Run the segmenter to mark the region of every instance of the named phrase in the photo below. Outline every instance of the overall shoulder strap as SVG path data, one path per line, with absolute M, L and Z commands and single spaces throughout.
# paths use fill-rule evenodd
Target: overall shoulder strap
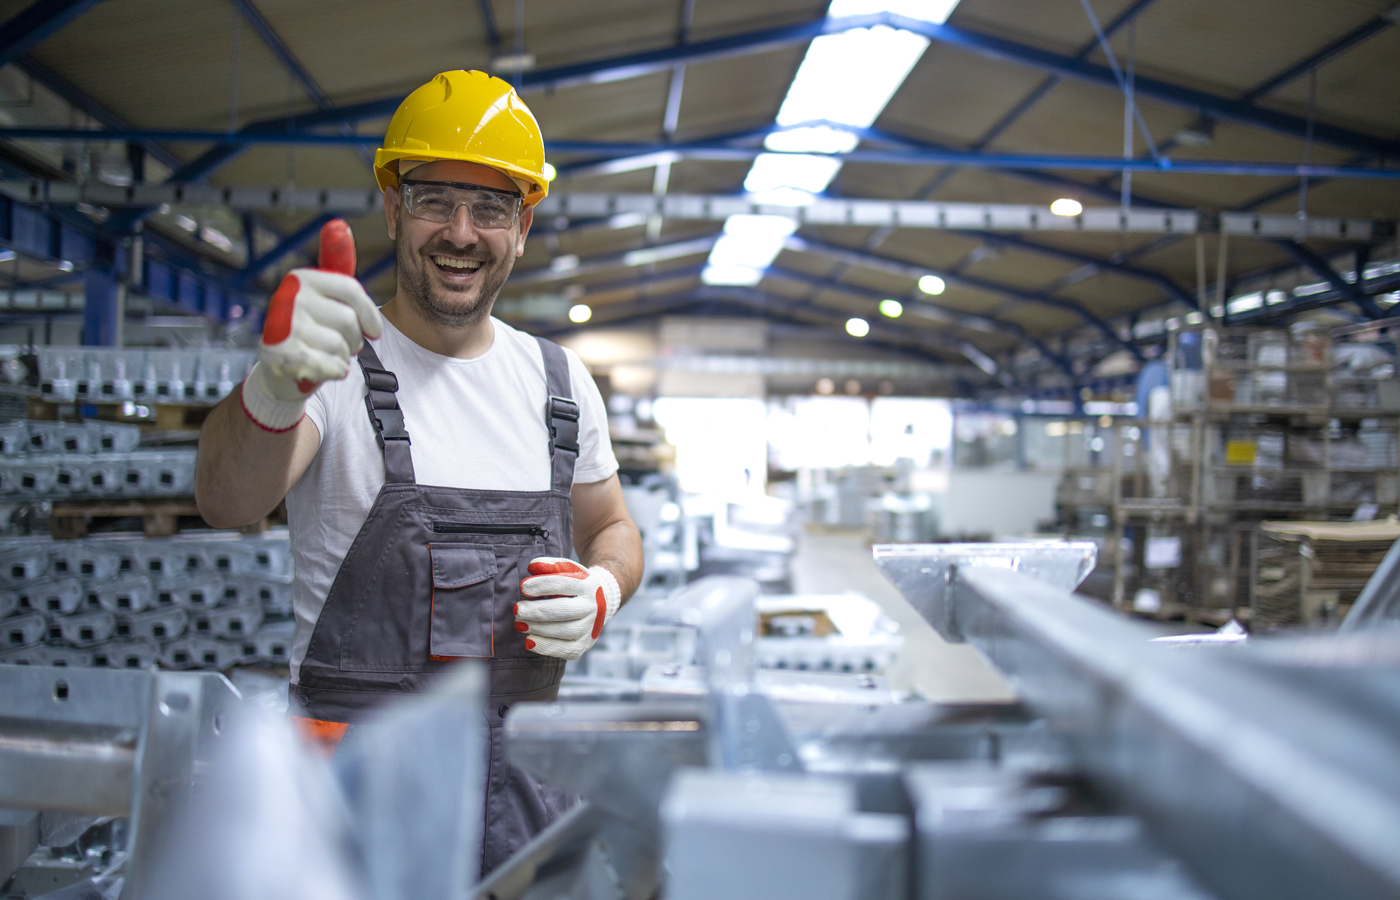
M 383 367 L 369 340 L 365 340 L 357 359 L 369 390 L 365 398 L 366 408 L 379 445 L 383 453 L 386 483 L 415 483 L 415 478 L 410 449 L 410 440 L 396 396 L 398 381 L 394 374 Z
M 550 439 L 550 452 L 552 472 L 551 490 L 566 494 L 571 492 L 579 449 L 579 405 L 573 400 L 568 362 L 563 348 L 549 340 L 537 337 L 543 356 L 546 378 L 547 403 L 545 412 Z

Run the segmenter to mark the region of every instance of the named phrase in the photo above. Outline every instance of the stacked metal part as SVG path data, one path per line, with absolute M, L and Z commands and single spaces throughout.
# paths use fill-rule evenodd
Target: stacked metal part
M 224 532 L 159 539 L 100 537 L 69 541 L 29 538 L 10 539 L 0 561 L 0 663 L 78 667 L 147 668 L 157 664 L 174 669 L 223 669 L 243 663 L 285 664 L 292 644 L 292 573 L 289 543 L 284 529 L 257 536 L 237 536 Z
M 40 395 L 47 399 L 64 402 L 79 400 L 116 402 L 133 401 L 172 403 L 214 403 L 226 396 L 246 375 L 256 358 L 256 350 L 220 349 L 181 350 L 161 348 L 130 350 L 83 347 L 45 348 L 38 353 Z
M 32 499 L 186 497 L 192 494 L 196 448 L 139 449 L 140 431 L 137 426 L 90 420 L 80 423 L 20 421 L 0 425 L 0 494 L 15 499 Z

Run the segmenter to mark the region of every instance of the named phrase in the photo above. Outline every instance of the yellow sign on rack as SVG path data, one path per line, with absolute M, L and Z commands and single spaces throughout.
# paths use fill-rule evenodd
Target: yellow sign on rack
M 1255 465 L 1257 444 L 1252 440 L 1228 440 L 1226 444 L 1226 465 L 1250 466 Z

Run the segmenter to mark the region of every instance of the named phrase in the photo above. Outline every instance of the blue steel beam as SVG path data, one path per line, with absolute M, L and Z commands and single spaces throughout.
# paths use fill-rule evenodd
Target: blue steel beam
M 495 49 L 501 45 L 502 37 L 496 22 L 491 0 L 478 0 L 484 29 L 490 46 Z
M 1040 244 L 1015 235 L 973 230 L 957 233 L 975 236 L 990 244 L 999 244 L 1028 252 L 1095 267 L 1100 270 L 1113 272 L 1123 276 L 1151 283 L 1162 289 L 1168 295 L 1192 308 L 1197 308 L 1197 298 L 1164 274 L 1119 262 L 1057 247 Z
M 970 148 L 977 151 L 985 150 L 990 145 L 1063 80 L 1059 75 L 1050 75 L 1029 93 L 989 129 Z M 1119 30 L 1136 19 L 1154 0 L 1136 0 L 1102 29 L 1106 37 L 1111 37 Z M 917 193 L 915 197 L 926 198 L 934 193 L 956 173 L 958 167 L 951 167 L 935 177 Z M 1096 36 L 1080 47 L 1074 58 L 1078 60 L 1086 59 L 1098 46 L 1098 40 Z
M 809 318 L 802 318 L 789 308 L 772 302 L 774 296 L 751 290 L 710 288 L 706 287 L 611 304 L 596 308 L 594 317 L 589 323 L 530 329 L 546 337 L 558 337 L 601 326 L 613 326 L 651 319 L 663 312 L 684 312 L 690 306 L 711 307 L 719 303 L 718 313 L 727 315 L 734 312 L 752 314 L 770 321 L 823 330 L 838 330 L 841 336 L 864 347 L 874 347 L 926 361 L 948 364 L 948 354 L 964 355 L 962 349 L 943 344 L 930 345 L 897 341 L 892 336 L 886 338 L 883 330 L 878 331 L 881 337 L 856 339 L 845 334 L 843 325 L 834 321 L 817 325 Z
M 1290 241 L 1279 240 L 1274 242 L 1302 264 L 1316 273 L 1331 285 L 1332 289 L 1356 304 L 1368 318 L 1377 319 L 1382 317 L 1382 313 L 1372 299 L 1364 293 L 1360 285 L 1345 280 L 1328 262 L 1304 245 Z M 1358 267 L 1358 281 L 1362 278 Z
M 1117 80 L 1110 68 L 1005 39 L 943 24 L 935 24 L 889 14 L 888 24 L 988 57 L 1028 66 L 1117 90 Z M 1308 134 L 1309 124 L 1306 118 L 1284 113 L 1139 74 L 1135 78 L 1134 91 L 1137 96 L 1189 109 L 1298 138 Z M 1350 150 L 1384 156 L 1400 156 L 1400 142 L 1323 122 L 1313 122 L 1312 132 L 1316 141 Z
M 991 317 L 959 314 L 931 304 L 925 304 L 938 310 L 940 316 L 953 319 L 952 324 L 965 328 L 986 329 L 970 324 L 968 320 L 976 320 L 977 324 L 991 327 L 1035 348 L 1060 369 L 1073 378 L 1074 373 L 1071 362 L 1062 355 L 1053 351 L 1039 339 L 1031 335 L 1019 325 Z M 830 290 L 864 298 L 876 304 L 889 295 L 840 282 L 830 282 L 826 279 L 777 266 L 770 266 L 765 275 L 823 290 Z M 872 330 L 878 317 L 872 314 Z M 911 305 L 917 305 L 920 301 L 911 301 Z
M 1074 171 L 1121 171 L 1271 177 L 1312 177 L 1400 180 L 1400 168 L 1223 160 L 1127 159 L 1105 156 L 992 153 L 934 148 L 912 148 L 896 151 L 858 149 L 829 156 L 848 162 L 900 165 L 951 165 L 999 169 L 1041 169 Z M 218 144 L 195 162 L 183 167 L 171 181 L 188 181 L 195 170 L 206 172 L 207 159 L 224 161 L 240 147 L 251 144 L 284 144 L 366 146 L 380 143 L 380 136 L 292 131 L 241 131 L 231 135 L 220 132 L 177 130 L 97 130 L 13 127 L 0 129 L 0 140 L 213 142 Z M 669 154 L 684 158 L 731 161 L 749 160 L 760 154 L 783 155 L 790 152 L 699 141 L 678 145 L 659 143 L 623 143 L 557 140 L 544 142 L 549 153 L 588 154 L 622 158 Z M 606 160 L 593 159 L 587 163 L 595 167 Z
M 236 282 L 245 285 L 255 280 L 262 271 L 289 253 L 297 249 L 317 234 L 325 223 L 336 217 L 336 213 L 324 213 L 315 217 L 290 234 L 286 235 L 270 250 L 249 263 L 236 276 Z
M 1140 361 L 1144 360 L 1140 350 L 1120 336 L 1106 321 L 1077 303 L 1039 291 L 1021 289 L 961 273 L 927 269 L 928 273 L 938 275 L 948 281 L 1023 302 L 1045 305 L 1071 312 L 1100 332 L 1112 342 L 1130 351 Z M 864 259 L 882 267 L 901 266 L 916 270 L 923 270 L 927 268 L 865 252 L 804 237 L 788 245 L 795 246 L 799 243 L 826 257 L 853 261 L 860 266 Z
M 356 277 L 366 283 L 373 280 L 396 264 L 396 251 L 392 250 L 374 262 L 361 268 Z
M 817 36 L 880 24 L 901 28 L 987 56 L 1118 89 L 1110 68 L 978 32 L 883 13 L 872 15 L 822 19 L 599 60 L 525 73 L 521 80 L 521 91 L 552 89 L 628 78 L 672 69 L 675 65 L 751 54 L 808 41 Z M 1138 76 L 1135 87 L 1137 95 L 1301 138 L 1308 132 L 1306 119 L 1156 79 Z M 354 123 L 391 116 L 402 98 L 395 96 L 323 110 L 262 120 L 244 127 L 240 133 L 279 131 Z M 1325 123 L 1315 123 L 1313 131 L 1317 141 L 1377 155 L 1394 156 L 1400 149 L 1400 142 Z M 202 162 L 202 175 L 212 171 L 213 159 Z
M 287 46 L 281 37 L 253 3 L 252 0 L 232 0 L 242 17 L 259 36 L 265 45 L 307 93 L 319 109 L 326 109 L 332 106 L 329 99 L 319 85 Z
M 1309 56 L 1265 81 L 1242 96 L 1241 102 L 1252 103 L 1260 97 L 1309 72 L 1395 24 L 1400 15 L 1400 7 L 1394 7 L 1336 39 Z
M 61 29 L 96 5 L 101 0 L 39 0 L 0 26 L 0 66 L 14 62 L 31 48 Z

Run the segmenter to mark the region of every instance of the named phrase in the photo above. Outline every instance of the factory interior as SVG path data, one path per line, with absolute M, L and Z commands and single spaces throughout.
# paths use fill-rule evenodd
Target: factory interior
M 1230 900 L 1400 897 L 1400 7 L 1387 0 L 465 0 L 0 0 L 0 900 Z

